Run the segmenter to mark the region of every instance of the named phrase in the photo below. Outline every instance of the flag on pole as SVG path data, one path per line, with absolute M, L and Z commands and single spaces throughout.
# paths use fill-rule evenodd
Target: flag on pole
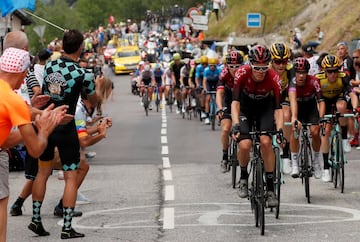
M 10 13 L 14 12 L 15 10 L 22 9 L 26 8 L 32 11 L 34 11 L 35 7 L 35 0 L 0 0 L 0 8 L 2 17 L 4 17 Z

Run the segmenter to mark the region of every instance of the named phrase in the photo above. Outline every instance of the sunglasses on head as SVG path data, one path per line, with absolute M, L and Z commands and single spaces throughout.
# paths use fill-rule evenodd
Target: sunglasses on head
M 329 69 L 325 71 L 328 73 L 337 73 L 338 71 L 338 69 Z
M 278 65 L 283 64 L 287 64 L 288 60 L 273 60 L 274 63 Z
M 269 70 L 269 66 L 257 66 L 251 65 L 252 69 L 255 71 L 261 72 L 265 72 Z

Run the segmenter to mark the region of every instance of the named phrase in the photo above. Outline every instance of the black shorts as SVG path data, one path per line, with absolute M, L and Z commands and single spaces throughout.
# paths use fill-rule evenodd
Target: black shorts
M 26 179 L 28 179 L 34 181 L 38 171 L 38 159 L 36 158 L 31 157 L 28 153 L 26 153 L 25 160 L 25 175 Z
M 305 123 L 318 124 L 320 119 L 318 109 L 318 105 L 316 100 L 314 99 L 307 101 L 298 101 L 298 120 L 303 123 Z
M 70 124 L 65 126 L 58 126 L 48 138 L 48 145 L 43 153 L 40 157 L 40 161 L 52 161 L 54 158 L 54 151 L 55 147 L 59 147 L 58 148 L 63 170 L 66 171 L 76 170 L 78 168 L 80 161 L 80 146 L 78 137 L 75 125 L 75 121 Z
M 337 101 L 341 100 L 345 100 L 343 96 L 339 96 L 341 97 L 329 98 L 324 98 L 326 110 L 325 109 L 325 114 L 331 114 L 334 112 L 334 108 L 336 111 L 336 105 Z
M 268 97 L 261 100 L 253 100 L 249 98 L 243 98 L 240 102 L 240 140 L 251 139 L 249 132 L 253 130 L 254 122 L 256 122 L 256 131 L 275 131 L 274 118 L 274 104 L 273 97 Z
M 231 89 L 227 88 L 225 88 L 224 93 L 224 105 L 222 106 L 226 107 L 226 109 L 223 115 L 223 119 L 230 119 L 231 121 L 231 109 L 232 97 L 232 93 Z

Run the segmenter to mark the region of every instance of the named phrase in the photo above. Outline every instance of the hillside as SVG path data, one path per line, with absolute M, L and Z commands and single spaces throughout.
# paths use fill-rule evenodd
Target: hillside
M 281 41 L 288 42 L 290 37 L 290 31 L 296 27 L 301 30 L 304 44 L 311 39 L 316 27 L 320 26 L 325 35 L 323 42 L 318 48 L 318 50 L 334 51 L 337 43 L 340 41 L 349 41 L 360 36 L 360 5 L 358 1 L 348 0 L 294 0 L 290 1 L 278 0 L 227 0 L 228 5 L 223 18 L 216 22 L 214 13 L 210 16 L 209 29 L 205 34 L 207 38 L 218 37 L 226 39 L 230 33 L 237 38 L 256 37 L 262 39 L 264 43 L 269 45 L 275 41 Z M 246 13 L 262 13 L 262 24 L 265 19 L 265 27 L 263 23 L 261 28 L 246 28 Z

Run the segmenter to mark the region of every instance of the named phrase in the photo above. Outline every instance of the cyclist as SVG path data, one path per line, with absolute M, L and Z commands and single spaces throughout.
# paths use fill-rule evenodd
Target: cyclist
M 160 109 L 162 109 L 163 108 L 161 100 L 162 100 L 163 92 L 163 82 L 164 70 L 162 68 L 160 63 L 157 63 L 156 62 L 155 67 L 153 72 L 156 85 L 158 89 L 159 96 L 160 102 Z
M 205 107 L 205 92 L 203 88 L 203 74 L 205 69 L 208 65 L 208 57 L 205 55 L 200 57 L 200 65 L 199 63 L 196 67 L 195 74 L 195 80 L 197 88 L 201 89 L 200 90 L 200 99 L 201 117 L 202 119 L 206 118 Z
M 177 102 L 177 108 L 176 113 L 178 114 L 180 113 L 181 103 L 181 98 L 179 90 L 180 90 L 180 71 L 184 64 L 181 59 L 181 55 L 179 53 L 175 53 L 173 56 L 173 60 L 170 64 L 170 68 L 172 77 L 172 84 L 174 88 L 174 96 Z
M 295 77 L 289 84 L 289 98 L 292 114 L 297 121 L 307 123 L 311 123 L 310 130 L 312 143 L 314 163 L 312 165 L 314 169 L 314 174 L 316 179 L 321 179 L 321 169 L 319 159 L 319 154 L 321 142 L 319 121 L 320 119 L 319 114 L 319 110 L 324 110 L 325 106 L 320 87 L 319 81 L 316 77 L 307 74 L 310 69 L 310 63 L 303 57 L 299 57 L 294 60 Z M 291 176 L 296 179 L 299 175 L 298 159 L 299 145 L 299 140 L 294 138 L 294 132 L 291 132 L 290 139 L 290 145 L 292 165 Z
M 191 82 L 189 77 L 190 75 L 191 66 L 190 65 L 190 59 L 188 58 L 183 59 L 184 65 L 181 69 L 180 72 L 180 80 L 182 95 L 182 104 L 183 102 L 182 109 L 181 113 L 185 113 L 185 102 L 187 99 L 188 91 L 190 86 L 190 82 Z M 187 106 L 192 104 L 189 103 Z
M 224 67 L 220 75 L 218 84 L 216 97 L 217 111 L 218 116 L 221 121 L 222 133 L 221 132 L 222 154 L 223 154 L 221 162 L 221 171 L 224 173 L 228 171 L 228 156 L 229 138 L 229 134 L 231 130 L 232 121 L 231 120 L 231 112 L 232 92 L 234 85 L 234 76 L 236 71 L 243 63 L 243 56 L 237 51 L 230 51 L 226 56 L 226 62 Z
M 351 104 L 354 112 L 356 112 L 356 108 L 358 104 L 357 96 L 355 94 L 352 90 L 349 84 L 349 80 L 345 73 L 340 71 L 340 64 L 339 59 L 337 56 L 329 54 L 330 55 L 325 56 L 321 64 L 324 71 L 315 76 L 320 80 L 320 85 L 323 96 L 325 103 L 325 111 L 320 110 L 320 115 L 321 119 L 325 114 L 332 114 L 333 110 L 333 105 L 337 111 L 343 114 L 346 112 L 347 104 L 345 99 L 346 95 L 349 95 L 351 100 Z M 324 168 L 322 176 L 322 180 L 325 182 L 330 182 L 331 178 L 329 170 L 328 155 L 329 157 L 329 139 L 330 133 L 332 128 L 331 125 L 326 125 L 325 134 L 322 138 L 321 143 L 323 155 L 324 164 Z M 347 143 L 347 128 L 345 119 L 341 118 L 340 120 L 341 130 L 343 140 L 344 150 L 346 152 L 344 143 Z
M 291 115 L 291 113 L 288 95 L 288 88 L 290 80 L 294 77 L 293 66 L 287 62 L 291 55 L 290 49 L 285 44 L 281 43 L 274 43 L 270 48 L 271 57 L 272 59 L 271 64 L 271 68 L 277 72 L 280 77 L 281 81 L 281 104 L 284 118 L 284 122 L 294 121 L 294 116 Z M 284 132 L 284 136 L 286 140 L 285 146 L 283 152 L 282 158 L 283 162 L 283 172 L 288 175 L 291 171 L 289 151 L 289 144 L 291 129 L 290 127 L 285 127 Z
M 211 94 L 209 94 L 209 92 L 214 91 L 216 91 L 216 86 L 219 80 L 220 72 L 220 71 L 217 67 L 218 62 L 217 58 L 208 58 L 208 64 L 209 66 L 204 70 L 203 77 L 203 87 L 206 92 L 207 92 L 206 96 L 205 105 L 205 114 L 206 112 L 205 124 L 209 125 L 210 123 L 209 115 L 210 107 Z
M 234 80 L 233 99 L 231 107 L 231 115 L 233 123 L 233 138 L 239 141 L 239 145 L 238 154 L 241 171 L 239 188 L 238 193 L 239 197 L 244 198 L 248 196 L 248 173 L 247 168 L 250 158 L 250 152 L 252 145 L 252 141 L 248 131 L 252 130 L 254 121 L 256 121 L 257 131 L 270 131 L 274 130 L 274 117 L 276 122 L 276 127 L 278 130 L 283 127 L 283 117 L 281 109 L 281 96 L 280 77 L 274 70 L 269 68 L 269 64 L 271 60 L 271 54 L 268 48 L 263 45 L 256 45 L 250 49 L 248 58 L 251 64 L 241 66 L 236 72 Z M 264 160 L 264 167 L 266 175 L 267 201 L 269 207 L 276 207 L 278 204 L 274 191 L 273 175 L 275 164 L 275 155 L 272 146 L 272 139 L 267 135 L 261 135 L 260 138 L 262 159 Z
M 142 87 L 140 88 L 140 92 L 142 97 L 145 90 L 144 86 L 148 86 L 148 96 L 150 101 L 149 104 L 149 110 L 152 110 L 152 105 L 151 105 L 153 89 L 152 86 L 156 85 L 155 84 L 155 80 L 153 70 L 152 72 L 151 67 L 150 63 L 145 63 L 144 66 L 144 68 L 140 73 L 138 81 L 138 86 Z
M 350 55 L 349 53 L 348 46 L 346 42 L 339 42 L 337 45 L 337 57 L 339 58 L 340 64 L 340 70 L 346 74 L 349 78 L 350 82 L 355 79 L 356 73 L 355 68 L 354 70 L 353 60 Z M 344 144 L 344 150 L 350 151 L 351 149 L 351 144 L 354 144 L 353 137 L 354 139 L 355 131 L 355 124 L 353 120 L 354 119 L 348 119 L 348 132 L 350 137 L 350 141 L 345 143 Z M 347 108 L 349 109 L 348 112 L 351 110 L 351 106 L 349 102 L 348 103 Z M 349 97 L 346 97 L 346 100 L 349 100 Z

